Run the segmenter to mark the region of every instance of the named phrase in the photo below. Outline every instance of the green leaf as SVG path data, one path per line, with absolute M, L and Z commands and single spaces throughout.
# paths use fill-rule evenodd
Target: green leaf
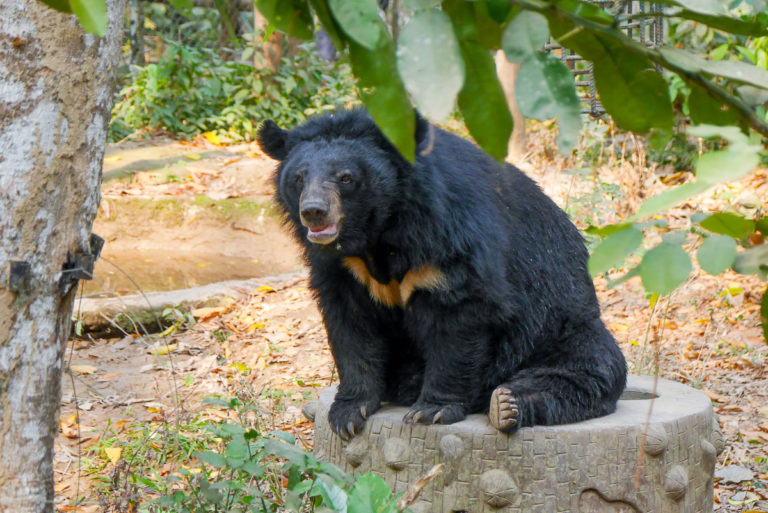
M 404 4 L 404 8 L 408 10 L 414 10 L 429 9 L 439 7 L 442 1 L 443 0 L 406 0 Z
M 203 462 L 215 467 L 220 468 L 227 466 L 227 462 L 226 458 L 222 455 L 218 453 L 210 451 L 203 451 L 201 452 L 195 452 L 194 455 L 198 457 Z
M 203 399 L 202 404 L 208 404 L 215 405 L 231 409 L 234 405 L 229 401 L 219 398 L 210 396 Z
M 746 138 L 737 127 L 720 127 L 708 125 L 689 128 L 689 133 L 703 137 L 720 136 L 729 140 L 732 144 L 725 150 L 706 153 L 699 158 L 695 164 L 696 176 L 696 181 L 671 189 L 650 198 L 643 203 L 636 214 L 630 217 L 632 221 L 649 216 L 672 207 L 693 196 L 704 192 L 716 184 L 741 178 L 754 169 L 758 165 L 760 147 L 749 145 Z
M 730 148 L 723 151 L 715 151 L 703 154 L 698 160 L 695 165 L 695 170 L 698 181 L 706 182 L 712 185 L 723 182 L 739 179 L 751 172 L 759 164 L 759 154 L 747 148 L 743 149 Z
M 653 128 L 671 134 L 674 119 L 666 83 L 659 73 L 647 65 L 650 63 L 627 52 L 614 49 L 610 57 L 594 62 L 594 71 L 595 83 L 600 96 L 600 101 L 618 125 L 625 129 L 641 134 L 649 133 Z
M 105 0 L 70 0 L 70 6 L 84 30 L 90 33 L 103 37 L 105 36 L 107 27 L 107 10 Z
M 611 289 L 627 281 L 632 278 L 640 275 L 641 267 L 638 265 L 630 270 L 622 276 L 615 280 L 609 280 L 607 284 L 607 288 Z
M 729 110 L 727 106 L 714 99 L 702 88 L 694 84 L 690 84 L 691 90 L 688 101 L 691 120 L 694 124 L 727 125 L 736 125 L 738 121 L 738 116 L 733 110 Z
M 705 239 L 697 253 L 697 259 L 700 266 L 703 270 L 712 275 L 717 275 L 728 269 L 733 263 L 736 257 L 737 251 L 737 245 L 733 238 L 723 235 L 714 235 Z
M 390 488 L 382 478 L 369 472 L 361 476 L 349 492 L 347 504 L 347 513 L 397 513 L 397 508 L 394 502 Z
M 734 270 L 743 274 L 757 274 L 761 279 L 765 280 L 768 275 L 768 244 L 763 244 L 738 253 L 733 265 Z
M 193 0 L 169 0 L 169 3 L 178 11 L 183 13 L 191 10 L 194 6 Z
M 328 476 L 320 475 L 314 485 L 313 496 L 320 495 L 323 499 L 324 506 L 329 506 L 334 512 L 343 513 L 347 513 L 347 503 L 348 497 L 344 490 L 334 483 Z
M 225 452 L 226 458 L 233 460 L 244 460 L 249 457 L 248 444 L 244 437 L 240 436 L 236 436 L 228 443 Z
M 733 18 L 729 16 L 717 16 L 701 14 L 687 10 L 684 10 L 676 15 L 683 18 L 702 23 L 711 27 L 733 34 L 759 37 L 768 34 L 768 27 L 759 21 L 752 21 Z
M 317 462 L 314 456 L 294 446 L 279 440 L 273 439 L 266 439 L 264 445 L 264 449 L 266 453 L 286 459 L 292 464 L 303 470 L 314 467 Z
M 273 437 L 292 445 L 296 444 L 295 436 L 291 433 L 286 431 L 280 430 L 273 430 L 268 433 L 268 437 L 269 436 Z
M 54 9 L 60 12 L 69 14 L 73 13 L 69 0 L 40 0 L 45 4 Z
M 620 223 L 618 224 L 607 225 L 603 227 L 598 227 L 593 225 L 589 225 L 584 231 L 591 235 L 595 235 L 601 237 L 606 237 L 612 234 L 626 229 L 633 225 L 630 223 Z
M 544 52 L 537 52 L 524 59 L 518 72 L 515 90 L 517 102 L 523 115 L 528 118 L 543 120 L 557 117 L 559 123 L 558 146 L 561 153 L 566 154 L 577 145 L 581 123 L 580 106 L 572 73 L 560 60 Z
M 725 235 L 741 240 L 750 236 L 755 230 L 755 222 L 738 215 L 730 213 L 722 212 L 711 215 L 699 223 L 702 227 L 714 233 Z
M 763 293 L 761 304 L 760 312 L 762 329 L 763 329 L 764 340 L 768 343 L 768 287 Z
M 558 8 L 566 10 L 573 13 L 582 18 L 605 25 L 611 25 L 615 23 L 615 19 L 596 3 L 577 0 L 558 0 L 556 3 Z
M 473 7 L 475 22 L 478 28 L 477 41 L 490 50 L 498 50 L 501 46 L 502 30 L 500 24 L 493 19 L 490 14 L 487 1 L 481 2 L 470 2 Z
M 411 94 L 417 107 L 427 118 L 437 121 L 445 121 L 453 110 L 456 97 L 464 82 L 464 65 L 450 19 L 444 12 L 434 9 L 417 12 L 404 28 L 399 37 L 397 50 L 398 68 L 406 89 Z
M 244 463 L 240 469 L 247 473 L 253 477 L 261 477 L 265 475 L 266 471 L 264 466 L 251 461 L 249 461 Z
M 509 62 L 521 62 L 527 57 L 541 50 L 549 36 L 549 31 L 546 18 L 537 13 L 529 11 L 520 11 L 509 23 L 503 33 L 502 40 L 502 48 Z
M 749 146 L 749 140 L 742 132 L 739 127 L 733 126 L 700 125 L 689 127 L 687 130 L 689 134 L 699 137 L 705 138 L 720 137 L 729 141 L 731 144 L 739 146 Z
M 708 60 L 696 54 L 677 48 L 659 48 L 659 52 L 667 61 L 678 65 L 690 71 L 710 74 L 723 77 L 742 83 L 750 84 L 759 88 L 768 89 L 768 71 L 746 62 L 728 60 L 714 61 Z
M 588 261 L 588 270 L 593 277 L 614 267 L 624 262 L 625 258 L 639 247 L 643 239 L 643 235 L 641 231 L 632 227 L 618 231 L 605 238 L 593 252 Z
M 487 49 L 480 44 L 472 41 L 461 41 L 460 45 L 466 69 L 465 83 L 458 96 L 458 104 L 470 133 L 484 150 L 499 161 L 503 160 L 506 155 L 513 124 L 502 87 L 498 80 L 494 61 Z
M 680 246 L 667 243 L 662 243 L 648 251 L 644 256 L 640 265 L 640 274 L 644 288 L 647 292 L 662 295 L 670 293 L 687 279 L 692 270 L 692 264 L 689 256 Z
M 300 39 L 311 39 L 313 36 L 313 21 L 307 3 L 301 0 L 254 0 L 256 6 L 261 14 L 280 31 Z
M 507 0 L 488 0 L 488 13 L 490 17 L 498 23 L 502 24 L 506 21 L 511 11 L 511 3 Z
M 564 46 L 593 62 L 593 72 L 601 103 L 620 127 L 641 134 L 652 132 L 655 145 L 660 145 L 671 137 L 674 118 L 666 82 L 646 57 L 629 51 L 628 38 L 617 30 L 615 37 L 593 31 L 585 27 L 576 27 L 572 22 L 550 13 L 547 17 L 551 34 Z M 562 0 L 557 4 L 574 4 L 569 9 L 581 16 L 592 11 L 595 18 L 601 16 L 594 9 L 607 16 L 601 9 L 573 0 Z
M 723 15 L 727 14 L 725 7 L 717 0 L 672 0 L 671 3 L 695 12 L 708 15 Z
M 375 0 L 328 0 L 328 4 L 335 19 L 346 34 L 359 44 L 371 51 L 376 50 L 386 37 L 386 30 L 382 21 L 379 16 L 378 6 Z
M 328 34 L 335 46 L 337 50 L 343 49 L 346 45 L 340 33 L 340 29 L 335 21 L 325 0 L 309 0 L 311 5 L 321 24 Z
M 768 236 L 768 216 L 764 216 L 757 220 L 756 225 L 756 229 L 764 236 Z
M 350 61 L 354 73 L 357 78 L 361 98 L 375 122 L 389 140 L 408 161 L 413 162 L 415 157 L 415 115 L 404 87 L 398 75 L 393 41 L 387 36 L 383 45 L 375 51 L 371 51 L 353 41 L 349 41 Z
M 630 221 L 644 218 L 666 210 L 676 205 L 693 196 L 704 192 L 709 189 L 713 185 L 700 181 L 695 182 L 690 182 L 675 188 L 667 190 L 648 199 L 641 205 L 636 214 L 630 217 Z

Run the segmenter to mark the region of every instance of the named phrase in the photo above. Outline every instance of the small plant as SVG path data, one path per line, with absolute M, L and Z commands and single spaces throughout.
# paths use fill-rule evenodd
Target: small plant
M 258 407 L 245 405 L 237 399 L 206 398 L 205 403 L 225 408 L 235 414 L 240 422 L 211 424 L 205 427 L 217 439 L 219 450 L 196 451 L 192 456 L 200 463 L 181 467 L 177 474 L 167 478 L 167 493 L 146 506 L 148 512 L 248 512 L 269 513 L 285 511 L 299 513 L 314 511 L 360 513 L 380 512 L 397 513 L 396 499 L 383 479 L 370 473 L 362 475 L 356 480 L 333 465 L 319 461 L 312 455 L 297 447 L 295 439 L 290 433 L 278 431 L 263 434 L 249 422 L 249 413 L 259 413 Z

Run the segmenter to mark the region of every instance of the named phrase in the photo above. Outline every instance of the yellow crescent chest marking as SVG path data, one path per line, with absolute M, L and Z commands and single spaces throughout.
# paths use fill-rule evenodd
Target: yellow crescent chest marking
M 404 307 L 413 293 L 417 289 L 433 290 L 446 286 L 446 279 L 442 272 L 433 266 L 427 265 L 408 271 L 401 281 L 392 280 L 386 285 L 378 281 L 371 276 L 363 260 L 357 257 L 344 257 L 344 265 L 362 285 L 366 287 L 373 299 L 389 307 Z

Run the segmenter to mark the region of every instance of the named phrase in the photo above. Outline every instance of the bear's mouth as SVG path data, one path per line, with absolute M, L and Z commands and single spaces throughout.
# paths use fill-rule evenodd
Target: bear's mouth
M 339 233 L 339 227 L 338 223 L 334 223 L 328 225 L 317 227 L 308 227 L 307 237 L 311 242 L 319 244 L 330 244 L 336 239 Z

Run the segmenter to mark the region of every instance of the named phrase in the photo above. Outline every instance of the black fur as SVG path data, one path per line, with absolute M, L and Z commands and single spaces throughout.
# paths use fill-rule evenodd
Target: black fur
M 410 421 L 452 423 L 469 413 L 488 411 L 492 391 L 502 385 L 511 391 L 519 408 L 515 427 L 573 422 L 611 413 L 626 383 L 626 365 L 620 350 L 600 319 L 599 305 L 586 266 L 588 255 L 579 232 L 560 209 L 526 175 L 510 165 L 501 166 L 471 143 L 419 120 L 416 135 L 419 155 L 412 166 L 395 151 L 363 109 L 319 116 L 288 132 L 267 121 L 259 131 L 259 142 L 266 153 L 281 161 L 275 176 L 277 199 L 297 240 L 302 243 L 311 274 L 311 286 L 319 302 L 340 377 L 340 386 L 329 416 L 332 428 L 345 438 L 358 432 L 383 400 L 411 406 Z M 377 301 L 344 264 L 344 257 L 359 257 L 372 277 L 382 284 L 402 281 L 408 272 L 426 265 L 443 273 L 439 286 L 415 289 L 403 306 L 388 306 Z M 321 220 L 309 223 L 308 196 L 324 205 L 335 196 L 340 199 L 341 215 L 333 218 L 330 207 L 314 210 Z M 308 241 L 308 226 L 314 226 L 331 243 L 318 244 Z M 332 234 L 337 219 L 338 235 Z

